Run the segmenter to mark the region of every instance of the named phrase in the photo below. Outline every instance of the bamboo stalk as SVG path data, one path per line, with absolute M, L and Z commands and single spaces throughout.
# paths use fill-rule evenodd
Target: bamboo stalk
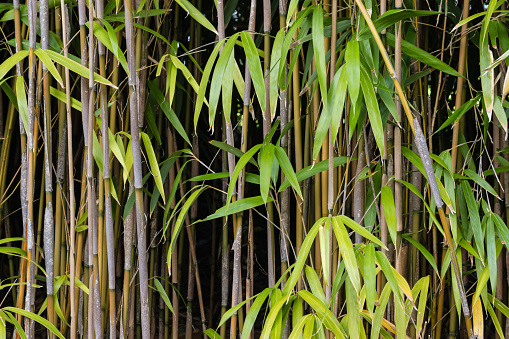
M 70 261 L 70 301 L 71 319 L 70 330 L 71 339 L 76 338 L 76 327 L 75 282 L 75 200 L 73 162 L 72 141 L 73 136 L 72 129 L 71 109 L 70 78 L 69 69 L 65 67 L 65 84 L 66 94 L 67 130 L 68 128 L 67 137 L 68 159 L 69 195 L 70 214 L 69 218 L 70 222 L 70 251 L 69 255 Z M 64 56 L 68 58 L 68 51 L 67 16 L 67 6 L 64 0 L 61 0 L 62 22 L 63 34 Z
M 52 193 L 53 191 L 51 166 L 52 162 L 52 156 L 51 117 L 50 80 L 50 76 L 45 65 L 45 73 L 43 82 L 44 104 L 44 166 L 45 200 L 46 202 L 44 216 L 44 252 L 46 272 L 46 281 L 48 304 L 48 320 L 54 325 L 56 325 L 53 306 L 54 302 L 53 291 L 54 287 L 53 283 L 54 277 L 53 271 L 54 259 L 54 223 L 53 216 Z M 41 45 L 42 49 L 48 49 L 49 45 L 49 8 L 47 0 L 42 0 L 40 3 Z M 53 338 L 53 334 L 48 331 L 49 338 Z
M 138 238 L 139 270 L 141 311 L 142 321 L 142 335 L 144 339 L 149 338 L 150 334 L 150 318 L 148 300 L 148 278 L 146 248 L 146 237 L 143 219 L 142 177 L 141 158 L 139 131 L 138 127 L 139 121 L 138 105 L 139 103 L 138 90 L 136 86 L 136 81 L 137 73 L 134 62 L 136 57 L 133 44 L 134 42 L 134 34 L 132 12 L 132 4 L 131 0 L 125 0 L 124 4 L 125 8 L 126 37 L 129 74 L 130 117 L 131 137 L 133 156 L 134 185 L 136 196 L 136 223 Z
M 110 176 L 110 160 L 108 118 L 106 85 L 101 83 L 100 87 L 102 135 L 103 169 L 104 191 L 104 214 L 106 237 L 106 246 L 107 254 L 107 258 L 109 309 L 109 324 L 110 338 L 116 338 L 115 313 L 115 275 L 114 252 L 114 239 L 113 222 L 110 187 L 111 183 Z M 105 46 L 100 42 L 98 42 L 99 62 L 100 75 L 106 79 L 106 67 Z M 104 5 L 102 0 L 97 0 L 96 4 L 97 10 L 97 15 L 98 19 L 104 19 Z
M 33 287 L 35 266 L 32 261 L 34 254 L 34 236 L 33 227 L 34 223 L 33 198 L 34 191 L 33 188 L 35 175 L 34 156 L 34 133 L 35 109 L 35 73 L 36 63 L 34 51 L 36 47 L 37 3 L 33 0 L 27 2 L 28 10 L 29 32 L 29 67 L 28 110 L 28 125 L 27 138 L 28 142 L 27 146 L 28 150 L 27 172 L 27 189 L 26 202 L 22 201 L 22 204 L 27 204 L 28 215 L 26 220 L 24 220 L 24 233 L 27 240 L 27 259 L 28 261 L 26 277 L 27 285 L 25 301 L 25 310 L 30 312 L 33 311 L 33 303 L 35 292 Z M 25 317 L 25 332 L 28 339 L 34 338 L 34 321 Z
M 97 253 L 97 215 L 95 193 L 95 179 L 93 175 L 93 147 L 88 147 L 87 164 L 88 226 L 88 262 L 90 266 L 89 271 L 89 284 L 88 321 L 88 338 L 93 339 L 95 330 L 97 337 L 102 338 L 100 308 L 98 304 L 99 296 L 97 273 L 97 257 L 93 254 Z M 89 3 L 89 44 L 88 48 L 89 56 L 89 95 L 88 128 L 87 132 L 89 141 L 93 140 L 94 118 L 94 109 L 95 85 L 93 76 L 94 72 L 94 56 L 95 58 L 93 27 L 93 6 Z

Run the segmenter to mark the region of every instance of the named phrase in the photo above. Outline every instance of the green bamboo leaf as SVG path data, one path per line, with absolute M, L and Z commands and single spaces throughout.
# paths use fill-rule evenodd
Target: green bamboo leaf
M 315 331 L 316 332 L 314 328 L 315 326 L 315 317 L 310 317 L 306 322 L 303 333 L 303 338 L 311 338 L 315 335 Z
M 269 335 L 270 339 L 278 339 L 282 337 L 282 329 L 284 325 L 283 322 L 283 316 L 285 312 L 289 305 L 289 304 L 283 306 L 276 316 L 274 322 L 271 327 Z M 280 300 L 282 299 L 281 292 L 279 289 L 274 289 L 272 293 L 271 293 L 269 297 L 269 301 L 270 305 L 274 305 Z
M 313 9 L 312 5 L 307 7 L 307 8 L 299 12 L 296 20 L 290 26 L 288 30 L 284 41 L 282 46 L 281 59 L 286 60 L 291 45 L 294 40 L 294 36 L 298 29 L 309 14 Z M 286 65 L 283 63 L 279 63 L 279 87 L 282 89 L 286 88 L 287 84 L 286 71 Z M 300 47 L 299 43 L 294 50 L 294 57 L 290 63 L 290 67 L 288 69 L 292 73 L 296 56 L 298 56 L 298 51 Z M 290 77 L 291 73 L 287 76 Z M 291 0 L 295 2 L 295 0 Z
M 175 129 L 189 145 L 192 145 L 186 133 L 184 128 L 175 113 L 166 99 L 159 89 L 155 80 L 153 81 L 149 81 L 148 84 L 150 91 L 150 95 L 152 95 L 157 102 L 164 113 L 168 119 Z
M 25 90 L 24 79 L 22 76 L 17 76 L 16 81 L 16 94 L 18 105 L 19 113 L 25 129 L 25 131 L 28 131 L 28 108 Z
M 170 107 L 173 105 L 173 102 L 175 94 L 176 89 L 178 85 L 177 82 L 177 76 L 178 74 L 177 69 L 174 63 L 170 60 L 167 64 L 168 72 L 167 70 L 166 89 L 166 95 L 167 95 Z
M 10 242 L 22 241 L 26 241 L 26 239 L 21 237 L 8 237 L 10 238 L 6 238 L 0 239 L 0 245 Z
M 386 256 L 381 252 L 376 251 L 378 252 L 375 253 L 377 260 L 377 261 L 381 268 L 394 295 L 400 300 L 401 296 L 399 287 L 397 279 L 394 272 L 393 268 L 390 264 Z
M 490 300 L 493 300 L 493 302 L 496 308 L 501 311 L 506 318 L 509 318 L 509 307 L 508 307 L 499 300 L 498 299 L 493 296 L 495 295 L 488 294 Z
M 275 156 L 275 146 L 269 143 L 265 145 L 262 149 L 260 153 L 260 192 L 264 202 L 266 203 L 269 192 L 272 169 Z
M 489 120 L 491 121 L 491 117 L 494 101 L 494 95 L 493 88 L 494 76 L 493 69 L 486 71 L 489 67 L 493 60 L 493 55 L 489 47 L 488 30 L 493 12 L 496 5 L 496 1 L 490 1 L 482 24 L 479 38 L 480 60 L 481 84 L 484 102 Z
M 11 312 L 14 313 L 19 314 L 25 317 L 33 320 L 39 323 L 45 327 L 49 330 L 56 336 L 62 339 L 66 339 L 65 338 L 52 323 L 42 317 L 38 315 L 22 309 L 14 307 L 5 307 L 4 306 L 3 311 Z
M 352 243 L 350 239 L 347 231 L 341 219 L 337 217 L 333 217 L 332 220 L 333 229 L 337 240 L 338 246 L 342 255 L 348 275 L 349 280 L 351 281 L 355 289 L 359 294 L 361 287 L 358 266 L 353 247 Z
M 269 294 L 272 290 L 271 288 L 267 288 L 255 296 L 256 298 L 250 308 L 246 315 L 244 326 L 241 339 L 245 339 L 249 338 L 251 332 L 258 314 L 266 299 Z
M 390 90 L 380 81 L 377 87 L 377 92 L 382 100 L 384 104 L 391 114 L 395 123 L 400 124 L 398 115 L 395 103 L 393 97 L 393 92 Z
M 50 87 L 50 95 L 63 102 L 63 103 L 67 104 L 67 100 L 66 95 L 65 93 L 53 87 Z M 81 112 L 82 110 L 81 102 L 71 97 L 71 107 Z
M 329 255 L 331 250 L 329 246 L 330 240 L 329 234 L 330 228 L 330 220 L 326 220 L 326 222 L 320 225 L 319 229 L 320 251 L 321 260 L 322 264 L 323 278 L 325 284 L 328 285 L 330 284 L 329 278 L 330 274 L 330 260 Z
M 298 256 L 294 265 L 294 268 L 284 288 L 282 293 L 285 298 L 290 295 L 291 290 L 292 291 L 301 275 L 304 266 L 309 254 L 311 247 L 318 232 L 319 225 L 324 221 L 323 217 L 316 222 L 309 231 L 303 242 Z
M 496 291 L 497 279 L 497 254 L 495 232 L 494 228 L 495 228 L 493 220 L 491 214 L 485 215 L 486 221 L 486 240 L 487 258 L 489 270 L 491 287 L 492 291 Z
M 24 331 L 22 327 L 14 316 L 9 312 L 5 312 L 2 310 L 0 310 L 0 324 L 1 322 L 0 328 L 1 330 L 3 324 L 5 330 L 5 325 L 2 319 L 11 322 L 15 326 L 18 333 L 19 333 L 21 338 L 26 339 L 27 339 L 26 333 Z M 4 339 L 8 337 L 5 336 L 1 336 L 2 333 L 0 331 L 0 338 Z
M 497 234 L 506 247 L 507 248 L 509 248 L 509 230 L 507 226 L 503 220 L 502 221 L 501 217 L 494 213 L 492 214 L 494 223 L 497 230 Z
M 150 169 L 151 172 L 158 190 L 163 199 L 163 202 L 165 202 L 164 190 L 162 181 L 159 167 L 155 153 L 149 136 L 145 132 L 140 132 L 143 142 L 145 146 L 146 154 L 149 161 Z
M 379 306 L 376 308 L 372 324 L 371 339 L 378 339 L 379 335 L 382 325 L 383 318 L 390 294 L 390 288 L 389 284 L 386 284 L 380 296 L 379 301 Z
M 206 89 L 207 89 L 207 85 L 210 79 L 210 75 L 217 56 L 220 50 L 224 43 L 225 39 L 222 40 L 224 41 L 220 41 L 215 47 L 210 55 L 206 65 L 203 72 L 198 92 L 195 107 L 194 120 L 194 124 L 195 130 L 197 125 L 205 97 Z
M 213 140 L 209 142 L 220 149 L 233 154 L 237 157 L 240 158 L 244 155 L 244 152 L 226 143 L 215 140 Z M 254 159 L 250 159 L 249 162 L 250 163 L 255 166 L 259 166 L 258 165 Z
M 482 261 L 485 253 L 484 250 L 484 233 L 482 229 L 478 205 L 475 198 L 472 190 L 470 186 L 467 181 L 462 181 L 462 187 L 467 206 L 470 219 L 470 224 L 472 228 L 476 246 L 478 252 Z
M 340 123 L 342 120 L 343 114 L 343 110 L 345 102 L 348 81 L 346 71 L 344 71 L 344 66 L 341 66 L 336 73 L 334 77 L 333 82 L 328 94 L 329 108 L 330 111 L 333 112 L 331 120 L 331 136 L 332 140 L 336 140 L 339 130 Z M 335 78 L 338 77 L 338 80 Z
M 227 211 L 231 201 L 231 198 L 241 171 L 246 165 L 247 163 L 260 148 L 261 148 L 262 144 L 259 144 L 254 146 L 249 150 L 241 157 L 237 163 L 232 176 L 231 176 L 227 194 L 226 205 L 226 209 Z
M 121 151 L 120 147 L 119 146 L 116 141 L 114 136 L 110 129 L 108 127 L 109 137 L 109 148 L 111 151 L 115 156 L 126 172 L 127 170 L 127 166 L 126 166 L 124 158 L 125 158 L 125 153 Z
M 500 338 L 504 338 L 504 332 L 501 327 L 496 314 L 493 309 L 492 304 L 491 306 L 492 300 L 493 299 L 488 300 L 488 297 L 483 294 L 481 297 L 482 297 L 483 304 L 487 310 L 490 315 L 492 322 L 493 320 L 494 327 L 495 327 Z
M 111 51 L 123 68 L 127 75 L 129 74 L 128 66 L 124 55 L 120 49 L 116 38 L 115 31 L 107 21 L 103 19 L 100 19 L 102 23 L 108 25 L 110 30 L 108 31 L 102 26 L 97 22 L 93 22 L 93 32 L 95 37 L 110 51 Z M 87 22 L 87 28 L 89 25 Z
M 359 44 L 357 40 L 350 40 L 347 44 L 345 56 L 347 80 L 348 80 L 348 91 L 350 95 L 351 100 L 353 103 L 357 102 L 358 97 L 360 89 L 360 71 L 361 67 L 360 63 Z
M 472 300 L 472 305 L 474 305 L 478 300 L 488 281 L 490 276 L 489 272 L 489 268 L 486 264 L 482 270 L 480 275 L 477 280 L 477 284 L 474 296 Z
M 328 329 L 332 331 L 336 338 L 345 338 L 340 328 L 340 324 L 332 312 L 328 308 L 326 304 L 322 302 L 314 295 L 308 291 L 302 290 L 297 293 L 305 302 L 309 304 L 312 309 L 316 312 L 320 321 L 323 321 L 323 323 Z
M 277 317 L 280 315 L 281 308 L 289 301 L 290 300 L 294 301 L 292 300 L 296 297 L 292 297 L 288 300 L 285 298 L 280 298 L 277 302 L 272 304 L 271 307 L 270 311 L 267 316 L 265 320 L 264 326 L 262 332 L 260 336 L 260 339 L 268 339 L 275 322 Z
M 169 221 L 167 218 L 169 211 L 177 190 L 180 184 L 180 180 L 182 176 L 184 169 L 186 166 L 190 161 L 191 160 L 187 161 L 182 165 L 175 178 L 175 180 L 170 192 L 163 217 L 163 224 L 164 226 L 163 233 L 166 233 L 167 228 L 169 225 Z
M 298 2 L 300 1 L 296 0 L 290 0 L 290 2 L 288 6 L 287 13 L 286 23 L 288 24 L 288 23 L 292 18 L 293 14 L 297 8 Z
M 102 149 L 95 132 L 93 132 L 93 156 L 96 163 L 101 173 L 103 173 L 103 156 Z
M 61 77 L 53 63 L 49 57 L 46 53 L 45 50 L 37 48 L 34 52 L 39 58 L 47 69 L 59 84 L 63 87 L 64 87 L 63 81 Z
M 123 53 L 118 43 L 117 37 L 116 34 L 116 30 L 111 26 L 109 22 L 103 19 L 99 19 L 102 23 L 106 29 L 108 33 L 108 35 L 112 49 L 111 50 L 124 70 L 125 70 L 127 75 L 129 74 L 128 69 L 127 62 Z M 94 26 L 94 33 L 95 31 L 95 24 Z
M 221 85 L 226 72 L 227 66 L 231 59 L 234 52 L 235 43 L 238 37 L 239 33 L 237 33 L 229 38 L 225 44 L 218 59 L 212 78 L 211 83 L 209 97 L 209 125 L 213 128 L 214 126 L 215 116 L 219 100 L 219 96 L 221 91 Z M 232 73 L 228 76 L 230 77 L 229 82 L 232 82 Z
M 371 316 L 374 309 L 375 301 L 377 297 L 376 290 L 376 267 L 375 248 L 373 243 L 368 243 L 365 248 L 364 269 L 364 281 L 366 292 L 366 305 Z
M 293 326 L 292 331 L 289 336 L 288 339 L 296 339 L 301 338 L 303 329 L 308 320 L 311 319 L 312 321 L 313 314 L 307 314 L 299 319 L 297 323 Z
M 256 196 L 234 201 L 229 206 L 227 211 L 225 206 L 221 207 L 214 213 L 210 215 L 206 218 L 201 221 L 207 221 L 218 218 L 227 216 L 251 209 L 267 203 L 267 202 L 271 202 L 274 200 L 269 196 L 266 201 L 260 196 Z M 228 172 L 226 176 L 229 176 Z
M 461 106 L 455 110 L 453 114 L 449 116 L 449 118 L 442 124 L 438 130 L 434 132 L 434 134 L 438 133 L 440 131 L 453 123 L 455 124 L 458 123 L 461 117 L 478 103 L 481 97 L 481 93 L 478 93 L 475 97 L 469 100 Z
M 233 92 L 233 80 L 235 60 L 233 51 L 230 55 L 229 60 L 225 69 L 224 75 L 222 78 L 221 86 L 222 90 L 222 104 L 223 114 L 227 123 L 231 123 L 232 98 Z M 209 116 L 209 123 L 212 127 L 215 120 L 215 116 Z
M 13 105 L 16 110 L 20 109 L 18 108 L 17 99 L 14 91 L 11 87 L 11 86 L 7 84 L 5 80 L 0 80 L 0 86 L 1 88 L 5 93 L 10 101 Z
M 421 330 L 424 322 L 424 317 L 426 310 L 426 305 L 429 286 L 430 281 L 429 276 L 426 276 L 422 278 L 416 283 L 416 285 L 420 283 L 422 284 L 422 285 L 419 298 L 419 302 L 417 311 L 417 315 L 416 332 L 421 334 Z
M 227 172 L 219 172 L 215 173 L 208 173 L 203 175 L 199 175 L 186 180 L 186 182 L 188 181 L 192 182 L 203 181 L 219 179 L 221 179 L 229 177 L 229 173 Z
M 269 87 L 270 93 L 269 97 L 270 99 L 270 108 L 271 120 L 275 119 L 274 118 L 276 109 L 279 96 L 279 90 L 278 86 L 279 72 L 281 65 L 286 63 L 286 59 L 282 59 L 282 47 L 286 29 L 282 27 L 278 32 L 273 43 L 272 52 L 270 58 L 270 70 L 269 79 L 270 83 Z
M 204 27 L 206 28 L 217 35 L 218 34 L 215 28 L 205 16 L 195 7 L 188 1 L 186 0 L 176 0 L 176 1 L 183 9 L 189 13 L 189 15 Z
M 323 303 L 326 304 L 326 298 L 324 293 L 322 284 L 315 270 L 309 266 L 305 266 L 305 275 L 312 293 L 315 296 Z M 319 229 L 319 233 L 321 232 Z
M 66 326 L 70 326 L 65 317 L 61 309 L 58 298 L 58 294 L 56 292 L 54 295 L 54 301 L 53 306 L 55 311 L 57 315 L 60 319 Z M 61 276 L 64 277 L 65 279 L 65 276 Z
M 260 106 L 264 111 L 265 107 L 265 88 L 264 77 L 261 66 L 260 61 L 255 44 L 249 32 L 243 31 L 241 34 L 241 39 L 244 47 L 244 51 L 246 55 L 247 62 L 251 73 L 253 84 Z
M 210 328 L 204 332 L 209 338 L 214 339 L 222 339 L 220 335 L 214 330 Z
M 19 62 L 29 55 L 29 51 L 27 50 L 23 50 L 16 53 L 8 58 L 3 62 L 0 65 L 0 80 L 3 79 L 6 74 Z
M 256 297 L 257 296 L 254 296 L 250 298 L 239 303 L 233 307 L 227 310 L 221 318 L 221 319 L 218 325 L 218 329 L 220 327 L 229 319 L 235 314 L 236 314 L 238 310 L 242 307 L 249 301 Z
M 302 198 L 302 193 L 299 186 L 298 179 L 295 173 L 292 165 L 286 153 L 282 147 L 276 145 L 275 150 L 275 155 L 280 166 L 285 176 L 288 180 L 298 195 Z
M 172 234 L 171 240 L 168 251 L 167 256 L 168 270 L 171 271 L 171 256 L 174 250 L 175 242 L 178 240 L 178 236 L 181 230 L 183 225 L 184 219 L 188 211 L 191 206 L 199 196 L 207 187 L 203 186 L 195 186 L 198 187 L 194 191 L 184 203 L 180 212 L 175 222 L 174 230 Z
M 170 60 L 177 69 L 181 71 L 185 78 L 191 86 L 195 91 L 197 94 L 199 91 L 199 86 L 192 74 L 182 61 L 180 61 L 180 59 L 173 55 L 170 55 Z M 205 104 L 208 105 L 208 103 L 205 99 Z
M 403 53 L 429 66 L 430 67 L 451 75 L 455 77 L 462 77 L 455 69 L 428 53 L 409 42 L 402 40 L 401 48 Z M 386 37 L 386 41 L 390 46 L 394 47 L 395 38 L 393 34 L 387 32 Z
M 493 111 L 494 111 L 500 125 L 506 133 L 507 134 L 508 125 L 506 112 L 505 111 L 500 100 L 499 96 L 495 95 L 494 94 Z
M 326 69 L 327 65 L 325 61 L 324 33 L 323 30 L 323 11 L 321 5 L 317 5 L 313 11 L 312 26 L 313 48 L 318 78 L 318 81 L 321 93 L 321 98 L 327 98 L 327 71 Z M 328 110 L 328 104 L 326 100 L 323 100 L 324 110 Z
M 302 169 L 296 173 L 297 182 L 300 182 L 315 175 L 324 171 L 328 169 L 328 160 L 324 160 L 312 165 L 308 166 Z M 349 158 L 342 156 L 334 158 L 334 167 L 345 164 Z M 278 191 L 280 192 L 285 189 L 291 185 L 287 177 L 281 185 Z
M 382 206 L 384 213 L 385 218 L 387 222 L 389 233 L 394 244 L 396 243 L 396 237 L 397 229 L 396 214 L 394 198 L 391 188 L 387 186 L 381 187 L 381 194 Z
M 353 220 L 348 217 L 343 215 L 339 215 L 339 216 L 334 217 L 340 219 L 343 223 L 354 231 L 358 233 L 363 237 L 372 242 L 382 247 L 382 248 L 387 249 L 385 245 L 376 237 L 373 235 L 363 227 Z
M 477 184 L 496 197 L 498 197 L 498 195 L 492 186 L 484 179 L 471 169 L 466 169 L 465 168 L 464 173 Z
M 437 15 L 441 14 L 440 12 L 420 10 L 404 9 L 394 9 L 386 12 L 373 22 L 375 26 L 378 33 L 387 28 L 394 25 L 395 23 L 415 17 L 419 17 Z M 368 38 L 372 36 L 371 32 L 367 24 L 359 33 L 357 37 L 358 42 Z
M 384 130 L 379 109 L 378 102 L 376 98 L 375 92 L 369 76 L 363 67 L 360 76 L 361 84 L 364 97 L 368 113 L 369 119 L 373 132 L 374 137 L 379 149 L 382 155 L 384 148 Z
M 56 52 L 50 50 L 46 50 L 46 52 L 51 59 L 55 61 L 61 65 L 78 74 L 88 79 L 89 77 L 89 69 L 79 63 Z M 94 80 L 99 83 L 105 84 L 114 88 L 117 89 L 117 87 L 113 85 L 110 81 L 104 78 L 96 73 L 94 73 Z M 1 64 L 0 67 L 1 70 Z
M 26 257 L 26 251 L 16 247 L 4 246 L 6 247 L 0 247 L 0 253 L 4 254 L 13 255 L 17 255 L 21 257 Z
M 348 317 L 348 330 L 350 338 L 361 338 L 360 334 L 361 332 L 360 328 L 361 326 L 359 314 L 360 312 L 360 307 L 358 299 L 358 291 L 356 291 L 354 286 L 351 281 L 352 280 L 347 279 L 345 283 L 345 288 L 346 302 Z
M 170 44 L 167 39 L 156 31 L 153 30 L 143 25 L 133 22 L 133 26 L 139 28 L 143 30 L 160 39 L 168 45 L 170 45 Z
M 410 236 L 408 235 L 403 235 L 404 240 L 405 239 L 418 249 L 423 255 L 435 271 L 438 275 L 439 273 L 438 268 L 433 256 L 424 246 Z
M 244 98 L 244 92 L 245 84 L 244 79 L 241 72 L 238 64 L 236 60 L 234 58 L 233 79 L 234 83 L 239 94 L 239 98 Z

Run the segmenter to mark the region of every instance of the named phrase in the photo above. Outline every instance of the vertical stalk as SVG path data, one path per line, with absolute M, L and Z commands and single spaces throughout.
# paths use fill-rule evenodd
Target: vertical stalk
M 33 165 L 35 160 L 34 153 L 34 129 L 33 131 L 35 116 L 35 55 L 34 51 L 36 47 L 37 4 L 35 0 L 29 0 L 27 4 L 28 8 L 29 34 L 29 70 L 28 109 L 28 129 L 27 133 L 28 147 L 28 154 L 27 197 L 27 202 L 22 201 L 22 204 L 27 204 L 28 212 L 28 217 L 24 222 L 24 231 L 27 242 L 27 257 L 28 261 L 26 277 L 27 277 L 27 291 L 25 301 L 25 311 L 33 311 L 32 307 L 34 290 L 33 286 L 35 266 L 31 261 L 34 254 L 34 238 L 33 227 L 34 223 L 33 198 L 34 191 L 33 187 L 35 174 Z M 33 328 L 33 321 L 25 317 L 25 330 L 26 334 L 29 339 L 34 337 Z
M 271 4 L 270 0 L 263 0 L 263 14 L 264 50 L 264 67 L 266 106 L 262 108 L 263 114 L 263 137 L 270 131 L 271 125 L 270 98 L 270 56 L 271 52 L 270 43 L 271 19 Z M 268 275 L 269 287 L 273 287 L 275 284 L 275 280 L 274 235 L 274 229 L 272 224 L 273 218 L 273 203 L 267 203 L 268 217 L 267 225 L 268 267 Z
M 110 338 L 114 339 L 116 335 L 115 316 L 115 277 L 113 221 L 112 214 L 110 186 L 111 185 L 110 174 L 109 138 L 107 101 L 106 84 L 100 84 L 100 97 L 102 132 L 103 169 L 104 191 L 105 196 L 104 203 L 104 217 L 106 236 L 107 262 L 108 280 L 109 312 L 109 324 Z M 98 42 L 99 62 L 100 75 L 106 79 L 106 67 L 105 46 L 100 42 Z M 98 19 L 104 19 L 104 7 L 103 0 L 97 0 L 96 4 L 97 8 L 97 15 Z
M 97 217 L 95 187 L 95 179 L 93 175 L 93 147 L 88 147 L 87 164 L 88 226 L 88 253 L 89 273 L 88 330 L 88 338 L 93 339 L 95 329 L 97 338 L 102 338 L 102 332 L 100 328 L 101 323 L 100 308 L 98 304 L 99 296 L 97 274 L 97 260 L 95 254 L 97 250 Z M 94 118 L 94 99 L 95 95 L 94 78 L 94 60 L 95 54 L 94 45 L 93 22 L 93 6 L 91 2 L 89 5 L 89 44 L 88 48 L 89 54 L 89 95 L 88 128 L 87 132 L 89 141 L 93 140 Z
M 150 338 L 150 318 L 148 300 L 148 278 L 146 248 L 146 235 L 143 220 L 143 202 L 141 156 L 139 134 L 138 123 L 139 114 L 138 111 L 138 90 L 136 86 L 137 73 L 135 69 L 134 35 L 132 11 L 132 0 L 124 0 L 125 12 L 126 38 L 129 75 L 130 117 L 133 159 L 134 184 L 136 196 L 136 222 L 138 238 L 139 268 L 140 293 L 142 324 L 142 335 L 144 339 Z
M 65 85 L 66 93 L 67 131 L 68 164 L 69 190 L 69 196 L 70 214 L 69 218 L 70 222 L 70 251 L 69 255 L 70 265 L 70 298 L 71 320 L 70 334 L 72 339 L 76 338 L 76 321 L 75 288 L 75 215 L 75 201 L 73 161 L 73 154 L 72 139 L 73 137 L 72 128 L 71 109 L 70 78 L 69 70 L 66 66 L 65 71 Z M 67 59 L 68 55 L 68 51 L 67 16 L 67 6 L 64 0 L 61 0 L 62 22 L 63 35 L 64 55 Z
M 396 211 L 397 228 L 396 245 L 396 262 L 395 269 L 401 274 L 404 270 L 405 263 L 402 262 L 402 255 L 401 251 L 403 227 L 403 195 L 402 184 L 398 180 L 403 180 L 403 166 L 401 149 L 402 143 L 402 132 L 401 128 L 397 127 L 394 130 L 394 172 L 395 176 L 394 191 L 394 195 Z M 401 51 L 402 35 L 402 22 L 398 21 L 395 25 L 395 50 L 394 54 L 395 70 L 395 75 L 400 83 L 401 81 L 402 55 Z M 402 107 L 400 101 L 396 101 L 396 106 L 398 117 L 398 121 L 402 121 Z M 395 9 L 402 9 L 402 0 L 395 0 Z
M 56 325 L 53 306 L 54 302 L 53 296 L 54 292 L 53 282 L 54 278 L 53 270 L 54 260 L 54 223 L 53 216 L 52 193 L 53 189 L 52 184 L 52 151 L 51 147 L 52 141 L 51 133 L 50 76 L 45 66 L 43 66 L 45 72 L 43 81 L 44 113 L 44 164 L 45 202 L 46 200 L 44 219 L 44 251 L 46 275 L 46 282 L 48 303 L 48 320 L 54 325 Z M 42 49 L 48 49 L 49 45 L 49 8 L 47 0 L 42 0 L 40 3 L 41 45 Z M 49 335 L 52 339 L 53 335 L 48 331 Z

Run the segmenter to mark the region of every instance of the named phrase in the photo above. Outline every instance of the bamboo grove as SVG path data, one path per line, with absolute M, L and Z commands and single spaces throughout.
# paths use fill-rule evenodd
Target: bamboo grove
M 15 0 L 0 4 L 0 338 L 289 338 L 457 338 L 509 337 L 509 143 L 507 137 L 509 32 L 506 1 L 339 0 L 163 0 Z

